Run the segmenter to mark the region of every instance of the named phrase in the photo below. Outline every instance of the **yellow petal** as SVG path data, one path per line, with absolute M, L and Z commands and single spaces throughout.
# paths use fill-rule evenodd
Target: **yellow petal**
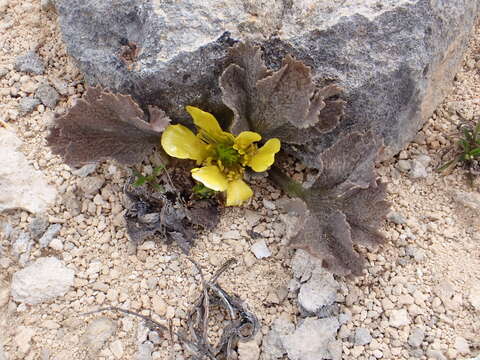
M 235 143 L 234 148 L 237 150 L 243 150 L 247 148 L 253 143 L 261 140 L 261 137 L 259 133 L 248 131 L 244 131 L 239 134 L 235 139 Z
M 222 130 L 218 122 L 215 117 L 211 114 L 200 109 L 196 107 L 191 106 L 187 106 L 186 109 L 193 119 L 194 123 L 199 130 L 199 134 L 202 139 L 210 143 L 226 143 L 233 142 L 233 135 Z
M 248 200 L 253 194 L 252 190 L 242 179 L 238 179 L 228 183 L 228 186 L 226 191 L 227 195 L 226 204 L 228 206 L 237 206 L 241 205 L 244 201 Z
M 213 190 L 218 191 L 223 191 L 227 189 L 228 183 L 226 177 L 222 174 L 220 170 L 217 166 L 211 165 L 212 166 L 207 166 L 199 168 L 195 168 L 191 170 L 192 176 L 194 179 L 200 182 L 207 187 Z
M 162 135 L 161 140 L 161 144 L 166 153 L 171 156 L 182 159 L 191 159 L 200 162 L 206 158 L 208 153 L 206 144 L 197 137 L 193 132 L 183 125 L 177 124 L 179 125 L 169 125 Z
M 280 140 L 276 138 L 272 138 L 267 141 L 253 156 L 251 160 L 250 160 L 248 164 L 253 170 L 257 172 L 261 172 L 265 171 L 273 164 L 275 159 L 275 155 L 280 149 L 281 143 L 280 145 Z

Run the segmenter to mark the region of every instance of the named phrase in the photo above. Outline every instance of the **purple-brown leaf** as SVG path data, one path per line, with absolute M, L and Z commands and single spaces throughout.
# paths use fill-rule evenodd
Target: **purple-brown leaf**
M 86 163 L 97 162 L 106 159 L 114 159 L 124 164 L 129 165 L 141 162 L 159 142 L 161 133 L 170 121 L 163 111 L 157 108 L 149 107 L 151 123 L 146 122 L 147 117 L 134 100 L 128 95 L 115 94 L 101 90 L 99 87 L 88 87 L 85 95 L 64 115 L 57 117 L 55 125 L 47 138 L 48 144 L 54 154 L 61 155 L 66 163 L 73 166 L 79 166 Z

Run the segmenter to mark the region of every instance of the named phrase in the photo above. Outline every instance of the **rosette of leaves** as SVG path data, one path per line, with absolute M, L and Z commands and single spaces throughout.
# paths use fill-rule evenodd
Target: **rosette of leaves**
M 377 181 L 374 164 L 382 145 L 373 132 L 352 132 L 342 136 L 332 147 L 311 159 L 319 173 L 314 185 L 307 189 L 297 183 L 277 168 L 270 169 L 270 178 L 290 194 L 299 198 L 284 203 L 283 208 L 287 215 L 288 235 L 291 247 L 304 249 L 312 255 L 321 259 L 324 267 L 337 274 L 361 274 L 364 262 L 354 248 L 354 244 L 373 246 L 383 242 L 383 236 L 377 229 L 389 210 L 389 205 L 385 200 L 385 185 Z M 335 84 L 322 87 L 315 86 L 309 67 L 287 55 L 278 71 L 268 70 L 262 59 L 261 50 L 253 45 L 240 43 L 230 50 L 230 64 L 221 75 L 220 82 L 224 102 L 233 112 L 232 133 L 249 130 L 255 131 L 266 137 L 274 137 L 291 146 L 288 151 L 298 158 L 303 158 L 302 147 L 334 129 L 338 124 L 344 113 L 345 102 L 340 98 L 341 88 Z

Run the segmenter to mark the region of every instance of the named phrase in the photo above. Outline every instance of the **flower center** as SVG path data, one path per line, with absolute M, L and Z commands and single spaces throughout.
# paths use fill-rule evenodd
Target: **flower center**
M 237 150 L 236 150 L 231 146 L 223 144 L 217 144 L 216 147 L 216 154 L 218 159 L 223 165 L 227 167 L 231 167 L 239 163 L 240 159 L 240 155 Z

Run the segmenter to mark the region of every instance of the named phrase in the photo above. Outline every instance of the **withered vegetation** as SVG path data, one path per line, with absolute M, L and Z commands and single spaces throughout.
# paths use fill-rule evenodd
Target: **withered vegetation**
M 88 315 L 104 311 L 116 311 L 136 316 L 144 320 L 147 327 L 154 331 L 158 331 L 172 339 L 176 337 L 179 341 L 195 360 L 228 360 L 236 358 L 233 352 L 239 341 L 245 342 L 254 338 L 260 328 L 260 324 L 256 316 L 246 306 L 240 298 L 229 294 L 217 283 L 219 277 L 231 266 L 235 263 L 234 259 L 228 260 L 214 275 L 210 280 L 206 280 L 200 267 L 193 259 L 188 258 L 198 270 L 202 281 L 201 293 L 187 314 L 186 327 L 179 331 L 173 331 L 170 325 L 166 326 L 151 318 L 129 310 L 116 307 L 109 307 L 90 312 L 82 315 Z M 210 340 L 209 327 L 209 319 L 217 312 L 226 316 L 227 322 L 223 329 L 219 339 L 215 344 Z
M 132 187 L 133 178 L 127 182 L 124 189 L 126 211 L 125 216 L 128 235 L 135 245 L 141 244 L 148 236 L 157 235 L 168 243 L 175 242 L 185 254 L 188 254 L 193 244 L 196 226 L 206 229 L 213 229 L 219 221 L 219 213 L 216 200 L 212 199 L 194 200 L 191 190 L 194 184 L 185 168 L 177 167 L 170 171 L 165 168 L 163 176 L 159 179 L 162 184 L 160 192 L 153 186 Z

